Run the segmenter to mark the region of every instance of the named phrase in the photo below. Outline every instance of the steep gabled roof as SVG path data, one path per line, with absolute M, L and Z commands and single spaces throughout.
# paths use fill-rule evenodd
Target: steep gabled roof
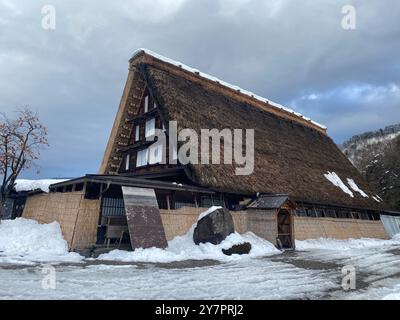
M 374 193 L 359 173 L 326 134 L 326 128 L 286 108 L 190 68 L 181 64 L 145 50 L 139 50 L 130 61 L 130 73 L 114 126 L 103 161 L 101 173 L 106 172 L 115 148 L 115 138 L 120 127 L 124 125 L 122 116 L 130 104 L 127 97 L 132 90 L 135 81 L 144 82 L 149 88 L 157 102 L 162 119 L 167 125 L 170 120 L 178 121 L 178 129 L 191 128 L 200 133 L 200 129 L 255 129 L 255 163 L 254 172 L 247 176 L 236 176 L 234 165 L 213 165 L 189 164 L 186 169 L 190 178 L 197 184 L 224 192 L 245 193 L 274 193 L 289 194 L 293 200 L 361 208 L 378 208 L 382 205 L 373 199 Z M 368 197 L 355 190 L 345 193 L 340 183 L 335 184 L 326 177 L 329 173 L 345 183 L 350 178 L 358 188 L 366 193 Z
M 255 100 L 264 104 L 272 110 L 276 109 L 282 112 L 282 114 L 292 115 L 296 116 L 300 120 L 304 120 L 315 126 L 317 128 L 326 131 L 327 127 L 287 107 L 266 98 L 260 96 L 250 91 L 243 89 L 236 85 L 231 84 L 216 77 L 200 71 L 192 67 L 186 65 L 182 63 L 166 57 L 147 49 L 141 48 L 135 51 L 130 61 L 131 62 L 135 61 L 136 58 L 142 55 L 150 56 L 166 63 L 193 74 L 202 79 L 207 80 L 216 85 L 234 91 L 239 94 L 245 97 Z

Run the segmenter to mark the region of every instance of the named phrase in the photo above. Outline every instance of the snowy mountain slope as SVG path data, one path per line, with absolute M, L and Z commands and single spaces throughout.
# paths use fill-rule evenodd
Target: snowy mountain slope
M 395 139 L 400 136 L 400 123 L 395 125 L 392 125 L 380 130 L 367 132 L 359 135 L 356 135 L 352 137 L 339 146 L 342 151 L 357 168 L 364 174 L 367 166 L 370 162 L 374 160 L 375 156 L 381 154 L 388 145 Z
M 393 208 L 400 209 L 400 124 L 396 124 L 374 132 L 369 132 L 354 136 L 339 146 L 344 153 L 363 175 L 367 180 L 377 191 L 380 197 L 384 198 Z

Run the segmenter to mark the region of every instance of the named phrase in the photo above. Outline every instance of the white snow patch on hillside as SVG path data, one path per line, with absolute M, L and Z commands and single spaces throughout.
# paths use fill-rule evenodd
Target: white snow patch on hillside
M 392 245 L 400 245 L 400 238 L 394 238 L 391 240 L 386 240 L 369 238 L 351 239 L 341 240 L 330 238 L 320 238 L 318 239 L 296 240 L 296 249 L 301 251 L 318 250 L 329 250 L 336 251 L 358 249 L 363 249 L 370 248 L 387 246 Z
M 328 173 L 323 175 L 326 177 L 327 181 L 328 180 L 334 185 L 340 188 L 340 189 L 351 197 L 353 198 L 354 196 L 350 189 L 349 189 L 335 172 L 329 172 L 328 170 Z
M 213 206 L 211 207 L 207 210 L 201 213 L 198 218 L 198 221 L 205 217 L 209 214 L 218 209 L 222 209 L 222 207 L 220 206 Z
M 108 253 L 100 255 L 97 259 L 102 260 L 113 260 L 127 262 L 140 262 L 163 263 L 188 260 L 199 260 L 208 259 L 222 261 L 227 261 L 266 256 L 281 253 L 274 245 L 267 241 L 258 237 L 250 232 L 241 235 L 236 232 L 230 235 L 219 245 L 214 245 L 210 243 L 201 243 L 197 246 L 193 241 L 193 233 L 195 226 L 194 224 L 186 235 L 176 237 L 172 240 L 168 242 L 168 246 L 166 249 L 154 248 L 143 249 L 141 248 L 130 251 L 114 250 Z M 234 245 L 243 243 L 248 241 L 252 247 L 250 253 L 246 255 L 234 255 L 228 256 L 222 253 L 222 249 L 228 249 Z
M 369 196 L 361 189 L 360 189 L 353 179 L 349 178 L 347 178 L 347 181 L 349 185 L 353 191 L 360 193 L 362 196 L 368 198 Z
M 14 220 L 3 220 L 0 224 L 0 263 L 21 263 L 23 264 L 31 262 L 78 262 L 84 258 L 78 254 L 69 252 L 67 243 L 63 238 L 59 224 L 56 221 L 48 224 L 39 224 L 37 221 L 23 218 L 18 218 Z
M 15 188 L 17 192 L 24 191 L 29 191 L 33 190 L 40 189 L 45 192 L 49 192 L 49 185 L 61 182 L 68 180 L 66 179 L 43 179 L 35 180 L 21 179 L 17 179 L 16 182 Z
M 363 144 L 363 145 L 357 147 L 357 149 L 363 148 L 366 145 L 370 145 L 380 143 L 387 141 L 393 140 L 394 139 L 400 135 L 400 132 L 395 132 L 397 133 L 388 134 L 384 136 L 380 137 L 376 137 L 370 138 L 364 141 Z

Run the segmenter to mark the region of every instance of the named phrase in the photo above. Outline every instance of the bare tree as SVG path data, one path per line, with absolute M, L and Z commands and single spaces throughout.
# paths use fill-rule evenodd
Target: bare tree
M 0 192 L 0 219 L 3 214 L 6 197 L 14 190 L 16 180 L 22 171 L 31 167 L 40 155 L 40 151 L 43 147 L 48 146 L 47 135 L 47 128 L 41 124 L 37 114 L 32 111 L 27 107 L 18 109 L 18 116 L 14 119 L 9 118 L 4 114 L 0 114 L 0 174 L 2 181 Z

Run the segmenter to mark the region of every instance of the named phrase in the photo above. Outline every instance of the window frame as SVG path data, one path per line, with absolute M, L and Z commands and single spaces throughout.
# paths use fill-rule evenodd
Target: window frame
M 151 119 L 146 120 L 145 125 L 145 138 L 151 137 L 151 136 L 155 135 L 156 123 L 156 119 L 155 117 L 149 118 Z M 150 122 L 151 124 L 152 122 L 152 127 L 150 130 L 148 127 Z
M 142 167 L 147 166 L 149 161 L 148 162 L 149 158 L 148 148 L 144 148 L 146 149 L 139 150 L 137 151 L 136 162 L 136 167 Z M 144 153 L 144 158 L 143 156 Z M 144 160 L 146 161 L 143 161 Z
M 140 126 L 138 123 L 135 127 L 135 134 L 134 141 L 136 142 L 140 140 Z

